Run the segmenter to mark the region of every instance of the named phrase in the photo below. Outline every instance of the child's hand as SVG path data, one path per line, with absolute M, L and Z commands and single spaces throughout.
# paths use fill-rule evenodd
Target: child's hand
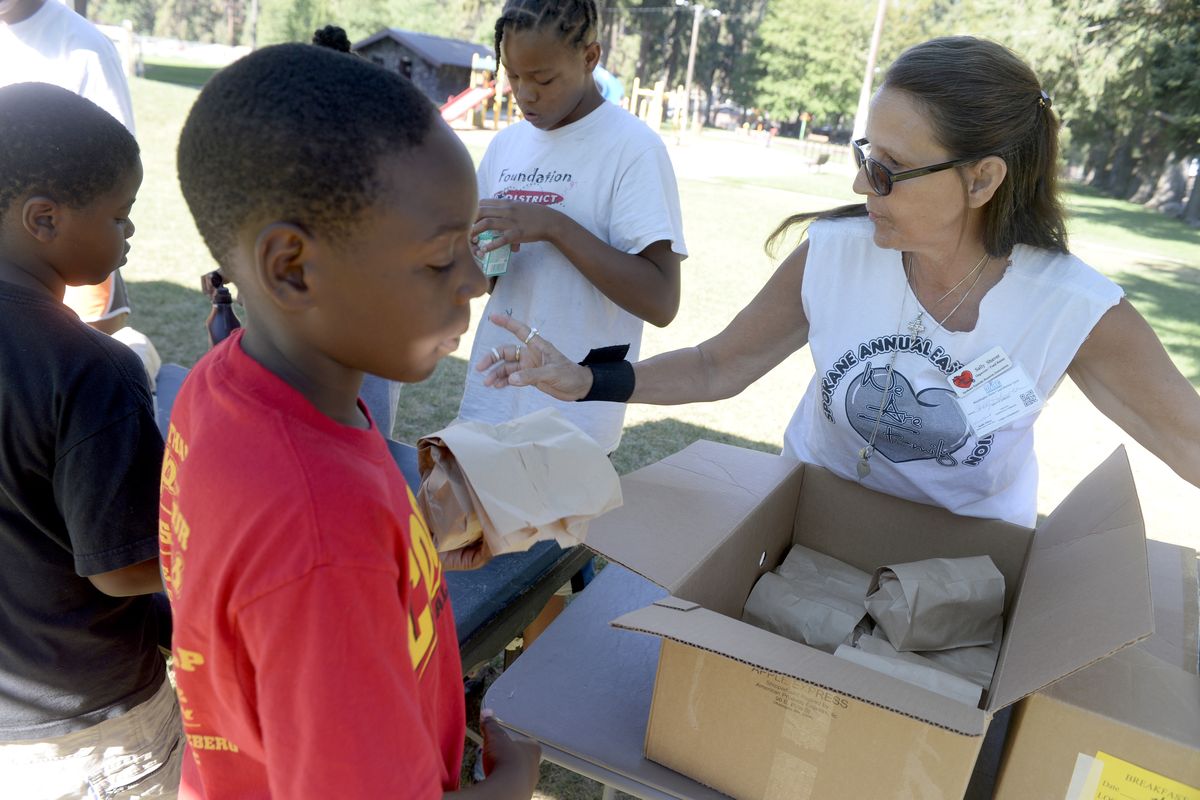
M 483 566 L 491 560 L 493 555 L 483 537 L 474 543 L 454 550 L 441 553 L 440 558 L 444 570 L 453 571 L 472 570 Z
M 486 709 L 481 712 L 481 725 L 484 741 L 482 752 L 485 782 L 502 776 L 506 785 L 511 785 L 518 790 L 515 796 L 528 797 L 532 795 L 538 780 L 541 749 L 538 743 L 523 737 L 509 735 L 498 722 L 490 710 Z
M 555 226 L 562 215 L 549 207 L 538 204 L 498 199 L 480 200 L 476 223 L 472 230 L 472 242 L 484 231 L 491 230 L 500 235 L 488 242 L 475 248 L 479 255 L 509 244 L 514 252 L 519 251 L 520 244 L 526 242 L 548 241 L 552 239 Z
M 491 322 L 504 328 L 516 337 L 517 343 L 496 348 L 475 365 L 475 370 L 486 373 L 484 385 L 498 388 L 509 386 L 532 386 L 559 400 L 574 401 L 586 396 L 592 385 L 592 371 L 569 360 L 527 324 L 504 314 L 491 314 Z

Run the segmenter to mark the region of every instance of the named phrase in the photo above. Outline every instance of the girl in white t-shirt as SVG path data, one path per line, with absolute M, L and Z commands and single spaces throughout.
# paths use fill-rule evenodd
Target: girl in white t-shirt
M 486 311 L 530 320 L 575 361 L 582 361 L 593 347 L 628 343 L 630 358 L 638 356 L 644 320 L 663 327 L 675 317 L 680 299 L 680 263 L 686 255 L 675 176 L 662 140 L 637 118 L 601 97 L 592 75 L 601 55 L 593 0 L 508 0 L 496 25 L 496 50 L 526 121 L 506 128 L 493 139 L 478 170 L 480 207 L 474 235 L 491 230 L 497 237 L 478 246 L 480 253 L 511 245 L 513 253 L 506 273 L 496 277 Z M 459 417 L 497 424 L 552 405 L 611 453 L 619 443 L 624 416 L 624 404 L 561 402 L 534 390 L 498 393 L 484 387 L 485 374 L 469 370 Z M 487 324 L 477 331 L 471 362 L 510 340 L 506 332 Z

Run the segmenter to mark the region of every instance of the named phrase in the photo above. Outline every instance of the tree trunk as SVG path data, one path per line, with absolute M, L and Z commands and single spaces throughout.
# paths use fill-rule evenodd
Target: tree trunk
M 1192 178 L 1191 187 L 1187 202 L 1184 209 L 1183 218 L 1185 222 L 1193 227 L 1200 227 L 1200 173 Z M 1194 157 L 1183 160 L 1185 164 L 1191 163 Z
M 1098 188 L 1102 188 L 1107 184 L 1109 165 L 1109 154 L 1112 146 L 1106 142 L 1097 142 L 1089 148 L 1085 169 L 1089 185 Z
M 71 5 L 76 13 L 85 18 L 87 17 L 87 12 L 88 0 L 72 0 Z
M 1186 198 L 1187 177 L 1186 172 L 1186 161 L 1172 158 L 1172 162 L 1160 178 L 1154 194 L 1146 204 L 1147 207 L 1172 216 L 1181 216 L 1183 212 Z
M 661 76 L 669 91 L 673 85 L 673 78 L 680 50 L 679 43 L 679 28 L 677 21 L 683 15 L 674 14 L 666 28 L 666 43 L 667 48 L 666 55 L 662 68 Z
M 621 9 L 618 3 L 614 2 L 611 6 L 610 12 L 605 19 L 607 26 L 605 33 L 607 40 L 607 45 L 604 49 L 604 61 L 610 72 L 616 67 L 613 55 L 617 50 L 622 23 L 620 19 Z
M 1127 197 L 1127 191 L 1134 169 L 1133 150 L 1136 140 L 1135 135 L 1130 135 L 1121 140 L 1117 146 L 1113 156 L 1105 187 L 1108 193 L 1115 197 Z

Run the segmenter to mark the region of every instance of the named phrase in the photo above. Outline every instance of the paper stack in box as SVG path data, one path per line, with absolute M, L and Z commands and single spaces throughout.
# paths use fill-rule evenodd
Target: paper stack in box
M 880 567 L 870 574 L 814 550 L 796 544 L 776 570 L 764 574 L 751 591 L 742 614 L 743 621 L 976 707 L 985 689 L 989 688 L 999 651 L 1005 593 L 1004 578 L 988 556 L 932 559 Z

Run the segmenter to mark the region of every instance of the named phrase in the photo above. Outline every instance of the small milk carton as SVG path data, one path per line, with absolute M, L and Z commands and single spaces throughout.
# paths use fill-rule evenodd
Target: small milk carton
M 493 277 L 505 274 L 508 268 L 511 255 L 511 247 L 507 244 L 499 248 L 484 253 L 481 258 L 476 255 L 476 260 L 486 277 Z M 500 236 L 496 231 L 489 230 L 478 234 L 478 246 L 481 248 Z

